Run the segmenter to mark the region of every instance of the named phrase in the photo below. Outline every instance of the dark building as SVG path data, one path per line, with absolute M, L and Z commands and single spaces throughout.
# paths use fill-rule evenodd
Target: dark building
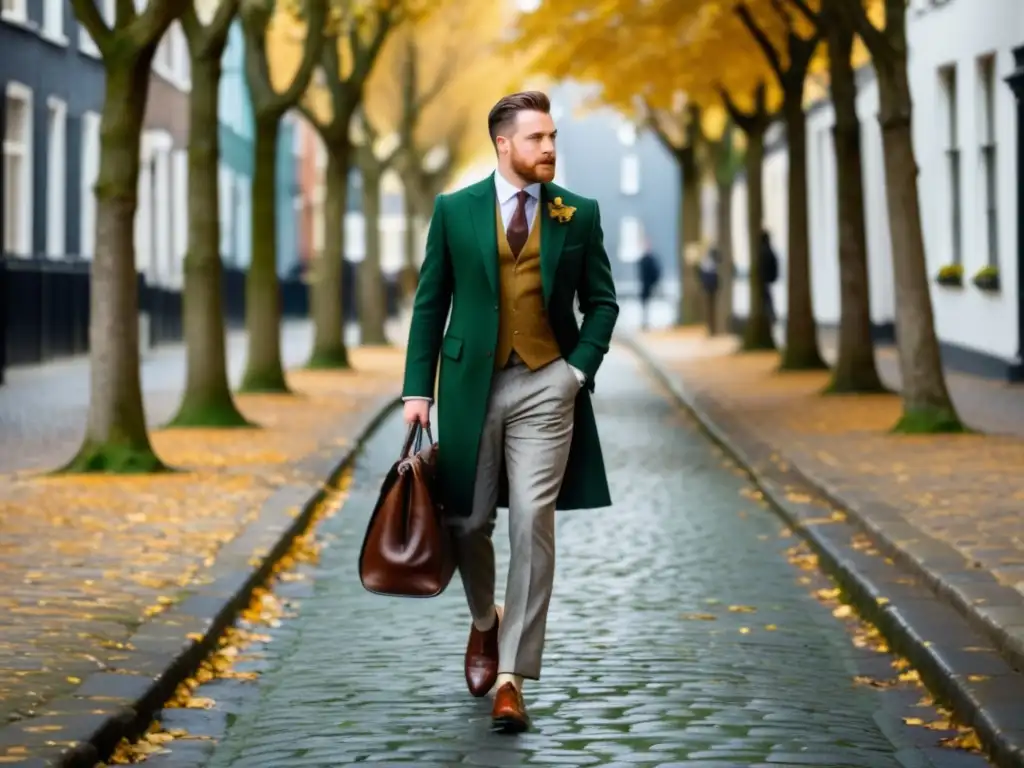
M 45 255 L 54 258 L 83 253 L 83 231 L 90 239 L 95 210 L 91 189 L 98 167 L 99 116 L 104 94 L 104 72 L 88 34 L 78 25 L 68 0 L 2 0 L 0 19 L 0 81 L 5 97 L 0 105 L 4 125 L 2 213 L 3 252 L 18 256 Z

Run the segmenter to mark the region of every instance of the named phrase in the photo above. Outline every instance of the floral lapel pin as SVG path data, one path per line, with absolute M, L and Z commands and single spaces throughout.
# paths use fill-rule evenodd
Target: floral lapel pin
M 570 221 L 576 209 L 575 207 L 564 205 L 561 197 L 555 197 L 553 201 L 548 203 L 549 214 L 551 218 L 555 219 L 561 223 L 566 223 Z

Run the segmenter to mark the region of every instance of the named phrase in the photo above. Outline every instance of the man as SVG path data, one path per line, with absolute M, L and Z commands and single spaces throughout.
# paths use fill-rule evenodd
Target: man
M 641 324 L 644 330 L 649 328 L 649 303 L 656 289 L 661 277 L 661 264 L 653 250 L 649 239 L 645 237 L 643 254 L 638 262 L 638 269 L 640 285 L 640 296 L 642 317 Z
M 706 296 L 708 335 L 716 335 L 716 301 L 719 284 L 719 271 L 720 255 L 717 245 L 711 245 L 708 249 L 698 268 L 700 280 Z
M 546 94 L 526 91 L 502 98 L 491 111 L 487 123 L 497 155 L 497 173 L 464 189 L 437 197 L 411 319 L 404 385 L 405 421 L 427 425 L 440 356 L 438 489 L 454 533 L 458 564 L 473 621 L 464 662 L 469 692 L 481 698 L 497 685 L 492 714 L 495 730 L 517 734 L 530 726 L 521 691 L 524 679 L 539 679 L 547 616 L 554 575 L 554 510 L 610 506 L 610 497 L 590 396 L 595 376 L 609 345 L 619 310 L 596 202 L 554 185 L 556 132 Z M 511 551 L 504 610 L 495 605 L 495 561 L 491 538 L 497 506 L 508 507 Z M 577 327 L 573 302 L 577 297 L 584 322 Z
M 764 228 L 761 234 L 760 257 L 760 266 L 761 287 L 766 316 L 770 325 L 774 326 L 776 319 L 773 297 L 771 287 L 777 280 L 779 276 L 779 262 L 771 242 L 770 233 Z

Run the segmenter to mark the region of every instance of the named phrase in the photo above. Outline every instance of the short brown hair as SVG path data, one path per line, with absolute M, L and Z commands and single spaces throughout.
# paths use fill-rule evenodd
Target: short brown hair
M 549 114 L 551 106 L 549 97 L 545 93 L 538 91 L 526 91 L 512 94 L 504 97 L 497 102 L 491 110 L 488 116 L 488 127 L 491 140 L 495 145 L 498 135 L 512 126 L 519 112 L 528 111 L 535 111 Z

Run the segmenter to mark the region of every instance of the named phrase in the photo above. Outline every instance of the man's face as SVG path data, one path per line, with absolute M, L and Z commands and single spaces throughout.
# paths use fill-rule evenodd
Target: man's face
M 504 139 L 512 170 L 521 178 L 529 183 L 550 182 L 555 176 L 556 153 L 555 146 L 556 130 L 550 114 L 534 111 L 518 112 L 515 126 L 509 138 Z

